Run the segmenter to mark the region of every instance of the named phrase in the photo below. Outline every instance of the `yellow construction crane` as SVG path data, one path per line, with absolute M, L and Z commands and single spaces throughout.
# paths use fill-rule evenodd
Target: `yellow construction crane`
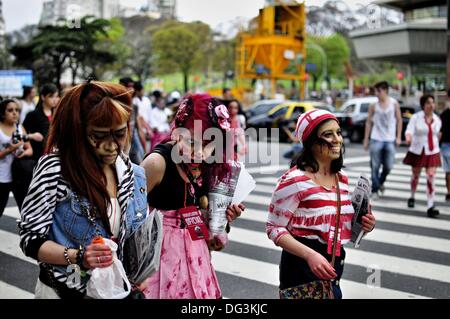
M 258 17 L 253 20 L 249 31 L 239 34 L 236 49 L 236 74 L 238 79 L 270 79 L 270 91 L 272 98 L 276 92 L 276 81 L 282 79 L 299 81 L 300 93 L 300 98 L 304 100 L 306 53 L 306 14 L 304 1 L 266 1 L 267 5 L 259 11 Z

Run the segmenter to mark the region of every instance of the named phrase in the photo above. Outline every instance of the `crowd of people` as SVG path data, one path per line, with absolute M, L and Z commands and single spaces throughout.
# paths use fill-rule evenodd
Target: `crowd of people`
M 176 91 L 165 97 L 159 90 L 146 97 L 143 83 L 124 76 L 117 84 L 90 80 L 64 91 L 61 97 L 56 86 L 48 83 L 40 88 L 36 106 L 34 88 L 26 87 L 21 101 L 9 99 L 0 102 L 0 216 L 12 191 L 22 214 L 19 223 L 20 245 L 25 255 L 38 260 L 40 271 L 35 293 L 36 298 L 86 298 L 91 270 L 111 266 L 114 259 L 110 246 L 95 240 L 99 237 L 111 239 L 117 244 L 117 258 L 124 262 L 130 252 L 126 240 L 153 214 L 162 215 L 161 253 L 156 255 L 160 267 L 140 283 L 133 282 L 133 290 L 142 298 L 218 299 L 223 297 L 210 255 L 224 248 L 224 243 L 211 241 L 208 232 L 208 193 L 220 183 L 230 183 L 231 163 L 241 160 L 248 152 L 245 136 L 246 119 L 240 102 L 225 88 L 221 97 L 216 98 L 206 94 L 188 94 L 183 97 Z M 329 111 L 314 109 L 300 115 L 290 137 L 299 147 L 288 171 L 280 177 L 273 192 L 266 225 L 267 236 L 282 249 L 280 265 L 280 298 L 316 298 L 319 291 L 322 298 L 343 298 L 339 283 L 343 271 L 346 252 L 344 246 L 350 239 L 354 212 L 348 178 L 343 169 L 345 147 L 338 118 Z M 425 168 L 427 177 L 428 217 L 437 217 L 439 213 L 434 204 L 436 168 L 443 164 L 448 190 L 446 200 L 450 200 L 450 104 L 440 117 L 435 114 L 435 102 L 432 96 L 424 95 L 420 102 L 422 110 L 412 117 L 406 130 L 406 142 L 410 145 L 404 163 L 412 166 L 411 195 L 407 205 L 412 208 L 421 170 Z M 363 147 L 370 152 L 370 158 L 373 200 L 385 190 L 384 184 L 395 163 L 395 151 L 401 140 L 402 122 L 398 101 L 389 97 L 389 83 L 381 82 L 374 85 L 378 102 L 370 106 Z M 245 212 L 245 205 L 239 203 L 226 206 L 227 232 L 233 221 Z M 212 128 L 232 137 L 220 145 L 203 133 Z M 364 232 L 371 232 L 377 223 L 369 205 L 369 212 L 362 220 Z M 80 275 L 81 280 L 75 283 L 71 281 L 72 269 Z M 219 161 L 209 161 L 218 154 L 222 154 Z

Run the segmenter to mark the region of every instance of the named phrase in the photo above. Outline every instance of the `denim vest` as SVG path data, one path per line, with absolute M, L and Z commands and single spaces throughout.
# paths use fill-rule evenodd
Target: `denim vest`
M 111 237 L 107 233 L 101 221 L 96 218 L 95 224 L 90 221 L 85 211 L 90 206 L 88 201 L 84 198 L 77 197 L 73 192 L 69 191 L 68 196 L 65 200 L 57 204 L 53 217 L 53 222 L 48 237 L 48 239 L 69 248 L 77 248 L 81 245 L 86 248 L 91 242 L 94 237 L 98 234 L 105 238 Z M 128 201 L 126 213 L 126 230 L 125 239 L 129 237 L 131 233 L 141 225 L 147 216 L 147 202 L 146 197 L 147 193 L 146 180 L 144 169 L 132 163 L 134 176 L 134 190 Z M 54 269 L 61 273 L 66 273 L 68 266 L 60 266 L 52 265 Z

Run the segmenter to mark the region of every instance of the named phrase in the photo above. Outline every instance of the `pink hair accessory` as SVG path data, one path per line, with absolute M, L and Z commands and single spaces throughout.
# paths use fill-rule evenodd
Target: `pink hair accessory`
M 221 105 L 216 106 L 214 110 L 216 115 L 217 115 L 219 127 L 220 126 L 223 130 L 228 131 L 231 129 L 230 123 L 228 120 L 230 116 L 229 117 L 229 113 L 225 105 L 221 104 Z

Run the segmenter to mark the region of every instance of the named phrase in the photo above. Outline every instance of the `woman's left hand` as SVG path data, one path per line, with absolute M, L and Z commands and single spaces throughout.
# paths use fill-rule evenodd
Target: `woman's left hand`
M 370 209 L 370 212 L 362 217 L 362 221 L 363 231 L 367 232 L 371 232 L 374 229 L 376 222 L 375 218 Z
M 246 210 L 245 209 L 245 205 L 241 204 L 232 204 L 228 206 L 226 212 L 228 222 L 231 222 L 241 215 L 242 211 Z

